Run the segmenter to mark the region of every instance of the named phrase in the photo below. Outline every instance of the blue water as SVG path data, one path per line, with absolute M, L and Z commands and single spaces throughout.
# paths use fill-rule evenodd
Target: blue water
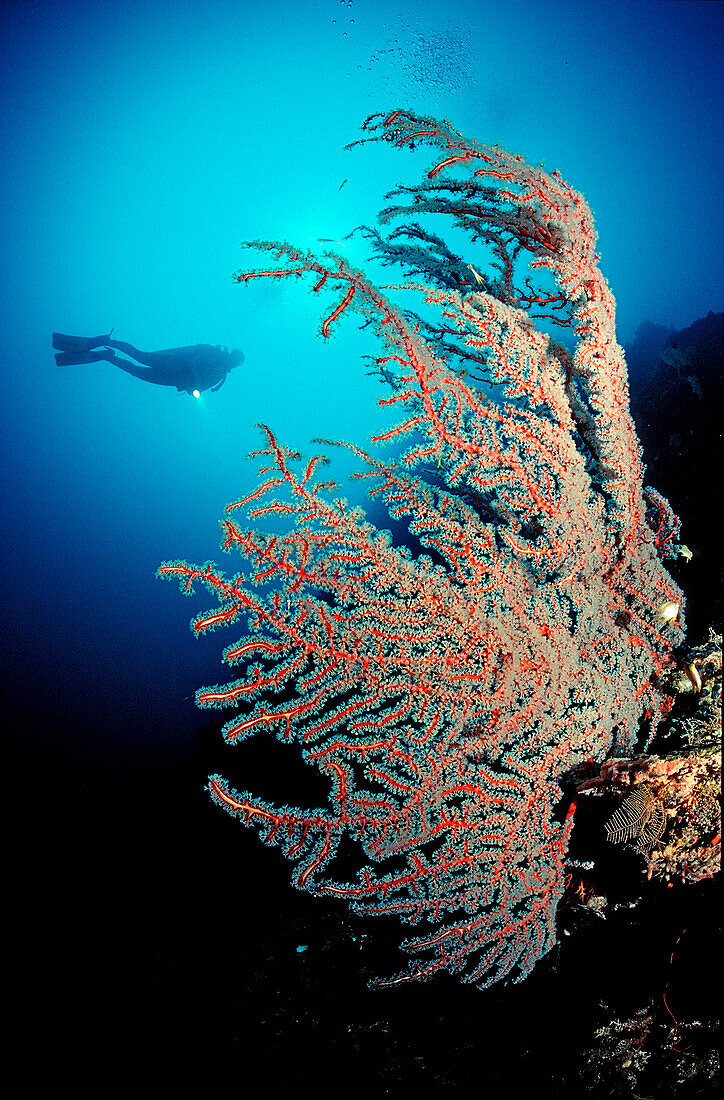
M 225 505 L 255 484 L 256 466 L 244 458 L 259 442 L 254 423 L 265 421 L 284 442 L 309 451 L 315 435 L 364 443 L 377 427 L 379 388 L 362 361 L 375 347 L 349 318 L 326 345 L 316 331 L 326 302 L 313 302 L 299 283 L 233 285 L 231 273 L 255 257 L 238 249 L 242 240 L 270 237 L 312 248 L 318 236 L 336 240 L 361 223 L 372 223 L 384 193 L 399 181 L 414 182 L 434 154 L 372 147 L 343 151 L 368 113 L 402 106 L 451 120 L 460 131 L 558 169 L 588 200 L 596 215 L 602 266 L 618 300 L 620 340 L 629 342 L 644 319 L 680 328 L 721 305 L 721 68 L 722 5 L 695 2 L 617 3 L 415 0 L 401 5 L 374 0 L 185 0 L 172 3 L 109 0 L 83 3 L 3 4 L 2 151 L 3 322 L 0 336 L 5 418 L 2 433 L 4 676 L 10 741 L 25 761 L 90 776 L 131 772 L 185 756 L 198 726 L 193 690 L 220 678 L 221 635 L 193 639 L 187 621 L 209 603 L 182 599 L 153 576 L 162 559 L 218 557 L 218 521 Z M 247 358 L 219 392 L 194 398 L 142 383 L 106 363 L 60 368 L 53 362 L 51 331 L 94 335 L 114 327 L 114 336 L 148 350 L 199 343 L 239 346 Z M 365 261 L 364 241 L 339 245 L 354 262 Z

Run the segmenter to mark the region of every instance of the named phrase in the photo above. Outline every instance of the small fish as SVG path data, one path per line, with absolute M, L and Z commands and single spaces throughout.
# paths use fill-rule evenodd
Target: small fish
M 702 680 L 695 663 L 692 662 L 686 666 L 686 674 L 692 686 L 693 690 L 697 693 L 701 691 L 702 687 Z
M 660 622 L 670 622 L 677 618 L 680 608 L 680 603 L 673 601 L 666 601 L 658 608 L 658 618 Z
M 338 189 L 338 191 L 340 191 L 344 185 L 348 182 L 348 178 L 345 178 L 340 185 Z

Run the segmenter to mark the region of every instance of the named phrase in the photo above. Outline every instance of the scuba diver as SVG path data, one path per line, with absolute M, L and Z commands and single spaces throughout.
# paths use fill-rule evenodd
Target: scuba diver
M 106 361 L 137 378 L 159 385 L 174 386 L 178 392 L 185 392 L 197 398 L 206 390 L 217 391 L 223 384 L 229 371 L 245 361 L 241 350 L 205 344 L 147 352 L 140 351 L 129 343 L 111 339 L 112 331 L 108 334 L 96 337 L 77 337 L 53 332 L 53 348 L 59 351 L 55 358 L 58 365 L 72 365 Z M 137 361 L 133 363 L 114 354 L 115 349 Z

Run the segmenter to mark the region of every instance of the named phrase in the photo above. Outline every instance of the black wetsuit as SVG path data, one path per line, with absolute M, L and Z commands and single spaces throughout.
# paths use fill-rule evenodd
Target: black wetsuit
M 217 391 L 223 384 L 229 371 L 244 361 L 244 355 L 237 349 L 230 351 L 224 346 L 204 344 L 146 352 L 140 350 L 130 343 L 111 339 L 111 334 L 97 337 L 79 337 L 53 332 L 53 347 L 60 350 L 55 357 L 58 364 L 63 366 L 102 361 L 107 361 L 135 377 L 154 384 L 175 387 L 177 391 L 197 395 L 206 390 Z M 114 351 L 121 352 L 137 362 L 117 356 Z
M 120 351 L 136 360 L 143 366 L 138 366 L 109 352 L 104 358 L 133 376 L 155 384 L 173 386 L 180 392 L 193 393 L 194 389 L 200 392 L 210 389 L 214 392 L 220 388 L 232 366 L 229 353 L 224 347 L 205 344 L 147 352 L 140 351 L 126 341 L 107 340 L 107 347 Z

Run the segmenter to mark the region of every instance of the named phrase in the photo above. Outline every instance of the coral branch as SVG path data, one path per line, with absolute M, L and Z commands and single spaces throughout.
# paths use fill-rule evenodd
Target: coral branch
M 574 814 L 561 807 L 563 774 L 580 763 L 632 752 L 643 721 L 653 727 L 669 705 L 656 680 L 683 635 L 682 596 L 658 557 L 679 535 L 672 512 L 652 490 L 643 495 L 641 453 L 629 411 L 625 362 L 615 337 L 613 297 L 597 265 L 592 217 L 584 199 L 560 178 L 496 147 L 467 140 L 449 125 L 400 110 L 366 120 L 362 138 L 409 148 L 424 142 L 436 147 L 436 160 L 420 184 L 396 191 L 411 197 L 411 205 L 385 208 L 382 222 L 406 213 L 448 215 L 473 243 L 492 245 L 498 273 L 480 277 L 477 255 L 468 263 L 415 223 L 395 232 L 394 246 L 370 230 L 376 253 L 430 279 L 404 285 L 437 320 L 416 319 L 338 255 L 305 253 L 287 244 L 254 241 L 265 267 L 235 274 L 235 281 L 312 277 L 311 293 L 334 295 L 323 313 L 322 337 L 351 313 L 359 314 L 381 342 L 377 366 L 393 390 L 382 403 L 404 409 L 401 423 L 374 438 L 412 437 L 400 462 L 383 462 L 350 445 L 368 489 L 429 553 L 415 556 L 334 496 L 333 485 L 318 478 L 321 454 L 303 462 L 265 427 L 259 486 L 226 510 L 223 548 L 241 553 L 250 574 L 227 579 L 211 565 L 165 564 L 159 571 L 188 593 L 199 580 L 219 603 L 191 623 L 196 634 L 244 618 L 247 631 L 223 656 L 243 671 L 238 680 L 199 691 L 198 705 L 236 708 L 222 730 L 230 743 L 263 731 L 299 745 L 304 759 L 331 780 L 330 809 L 305 811 L 272 805 L 213 776 L 208 783 L 212 799 L 281 850 L 295 865 L 294 882 L 314 894 L 344 898 L 356 913 L 394 916 L 423 930 L 403 945 L 416 961 L 387 986 L 447 970 L 482 987 L 507 976 L 520 981 L 555 942 L 555 919 Z M 523 306 L 547 307 L 578 339 L 573 355 L 539 332 Z M 556 291 L 513 288 L 513 264 L 521 253 L 556 282 Z M 334 857 L 343 835 L 356 844 L 361 870 L 352 882 L 334 875 Z M 284 516 L 286 533 L 264 535 L 235 517 Z M 452 363 L 478 363 L 494 397 Z

